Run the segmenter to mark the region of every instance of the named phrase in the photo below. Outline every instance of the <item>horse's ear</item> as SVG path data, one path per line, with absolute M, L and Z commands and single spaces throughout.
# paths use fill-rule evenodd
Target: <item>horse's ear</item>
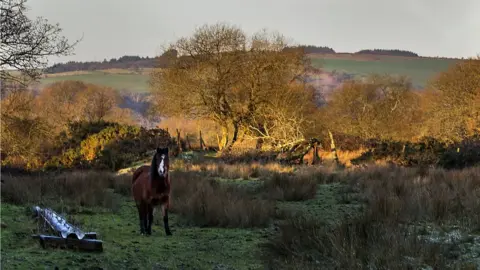
M 165 149 L 165 154 L 168 154 L 169 150 L 167 146 Z
M 163 150 L 159 147 L 157 147 L 156 151 L 157 153 L 161 153 L 162 151 L 160 150 Z

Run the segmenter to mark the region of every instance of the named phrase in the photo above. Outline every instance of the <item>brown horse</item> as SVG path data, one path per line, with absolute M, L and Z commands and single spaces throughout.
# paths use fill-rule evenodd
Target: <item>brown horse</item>
M 166 235 L 172 235 L 168 223 L 168 212 L 170 205 L 170 190 L 169 167 L 169 159 L 168 148 L 157 148 L 150 166 L 141 166 L 134 172 L 132 182 L 132 193 L 138 210 L 140 222 L 140 233 L 143 234 L 151 235 L 151 229 L 153 221 L 153 210 L 157 205 L 161 205 L 163 217 L 164 227 Z

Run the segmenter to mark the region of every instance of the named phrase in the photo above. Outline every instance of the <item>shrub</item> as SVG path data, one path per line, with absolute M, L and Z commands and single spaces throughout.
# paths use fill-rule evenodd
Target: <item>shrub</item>
M 359 157 L 352 160 L 352 164 L 358 164 L 367 162 L 371 162 L 379 160 L 385 160 L 397 165 L 408 166 L 437 166 L 449 169 L 460 169 L 473 166 L 480 163 L 480 136 L 476 135 L 468 138 L 460 142 L 448 145 L 430 137 L 423 138 L 418 142 L 381 141 L 371 140 L 367 145 L 371 150 L 364 153 Z
M 467 139 L 459 143 L 454 144 L 448 147 L 445 151 L 441 157 L 439 161 L 439 166 L 443 167 L 447 169 L 462 169 L 466 167 L 474 166 L 480 164 L 480 134 Z
M 413 166 L 422 165 L 420 166 L 436 165 L 444 151 L 445 145 L 437 140 L 430 138 L 424 138 L 420 141 L 415 143 L 398 141 L 390 141 L 382 140 L 384 141 L 371 140 L 367 143 L 367 147 L 371 149 L 357 158 L 352 160 L 352 164 L 357 164 L 367 162 L 371 162 L 379 160 L 385 160 L 397 165 L 408 166 Z
M 144 158 L 147 152 L 152 150 L 161 145 L 171 145 L 170 137 L 166 131 L 159 129 L 155 129 L 147 130 L 142 128 L 114 123 L 102 123 L 104 124 L 91 123 L 92 127 L 86 124 L 78 123 L 76 125 L 72 125 L 70 134 L 62 137 L 65 141 L 62 147 L 64 150 L 59 154 L 50 158 L 45 164 L 45 168 L 89 168 L 115 170 L 128 166 L 135 161 Z

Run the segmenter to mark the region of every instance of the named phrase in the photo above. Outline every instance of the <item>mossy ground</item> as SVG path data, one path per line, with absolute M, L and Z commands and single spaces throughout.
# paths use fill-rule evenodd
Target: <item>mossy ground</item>
M 137 211 L 131 199 L 123 197 L 120 208 L 116 213 L 95 210 L 66 215 L 69 221 L 78 224 L 86 231 L 96 231 L 103 242 L 103 253 L 92 253 L 64 250 L 42 249 L 37 240 L 32 239 L 31 234 L 35 233 L 38 224 L 27 213 L 27 206 L 19 206 L 2 203 L 2 223 L 6 225 L 1 234 L 2 254 L 2 269 L 64 269 L 94 268 L 111 269 L 264 269 L 260 256 L 262 251 L 261 246 L 272 232 L 272 227 L 261 229 L 242 229 L 202 228 L 185 226 L 178 215 L 172 214 L 170 220 L 173 236 L 167 237 L 163 230 L 163 225 L 157 214 L 152 236 L 148 237 L 139 235 Z M 327 219 L 336 219 L 353 210 L 351 205 L 341 204 L 341 184 L 320 185 L 317 198 L 303 202 L 287 203 L 279 203 L 279 208 L 291 210 L 306 210 L 315 215 Z

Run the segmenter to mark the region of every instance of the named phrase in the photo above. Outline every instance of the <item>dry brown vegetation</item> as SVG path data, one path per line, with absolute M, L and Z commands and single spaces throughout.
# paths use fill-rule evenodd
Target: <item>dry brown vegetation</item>
M 318 180 L 314 174 L 304 175 L 274 173 L 271 177 L 265 180 L 264 187 L 267 195 L 273 199 L 279 200 L 292 201 L 301 201 L 310 199 L 314 198 L 317 192 L 317 184 Z
M 294 166 L 271 163 L 242 164 L 234 165 L 206 160 L 202 162 L 184 162 L 183 169 L 172 171 L 172 211 L 178 215 L 181 223 L 198 226 L 237 228 L 268 227 L 277 223 L 278 229 L 264 246 L 264 262 L 272 269 L 363 269 L 370 267 L 385 269 L 397 269 L 416 268 L 426 265 L 442 269 L 448 269 L 460 265 L 455 256 L 460 256 L 455 245 L 472 241 L 468 234 L 480 230 L 480 217 L 477 212 L 480 207 L 480 172 L 478 167 L 468 169 L 447 171 L 439 169 L 405 168 L 389 166 L 372 167 L 365 169 L 335 170 L 314 166 Z M 129 195 L 131 174 L 116 176 L 110 173 L 86 171 L 82 172 L 66 172 L 55 175 L 34 175 L 2 174 L 2 201 L 19 204 L 49 202 L 59 199 L 69 212 L 78 211 L 80 206 L 119 209 L 119 194 Z M 280 211 L 278 201 L 297 201 L 314 199 L 319 184 L 325 184 L 339 182 L 345 186 L 339 199 L 343 203 L 365 203 L 365 207 L 352 218 L 337 220 L 327 220 L 300 212 Z M 450 243 L 433 242 L 424 237 L 432 226 L 461 228 L 466 235 Z M 224 181 L 233 178 L 237 181 Z
M 53 205 L 57 208 L 67 207 L 73 211 L 83 207 L 101 207 L 115 211 L 118 210 L 120 199 L 117 195 L 126 195 L 130 193 L 130 187 L 131 179 L 127 176 L 116 176 L 110 172 L 94 171 L 85 171 L 65 172 L 57 174 L 46 173 L 18 174 L 11 174 L 2 170 L 2 184 L 1 193 L 2 201 L 22 205 L 30 204 L 49 205 Z
M 207 178 L 195 173 L 184 173 L 175 173 L 172 177 L 173 182 L 172 187 L 173 206 L 173 211 L 180 214 L 186 221 L 201 226 L 236 227 L 251 227 L 268 226 L 275 214 L 275 202 L 256 197 L 254 193 L 248 191 L 246 188 L 232 184 L 221 183 L 212 179 Z
M 375 222 L 367 217 L 347 221 L 332 227 L 327 224 L 306 217 L 302 216 L 290 218 L 279 227 L 280 235 L 266 245 L 265 259 L 270 269 L 367 269 L 371 267 L 378 269 L 417 269 L 412 267 L 418 267 L 425 263 L 438 269 L 445 269 L 445 260 L 439 246 L 434 244 L 424 243 L 417 240 L 415 235 L 409 236 L 396 224 L 387 224 Z M 409 262 L 409 258 L 416 258 Z M 423 262 L 417 264 L 416 260 Z
M 316 179 L 311 177 L 296 177 L 292 175 L 284 176 L 278 175 L 270 180 L 266 180 L 262 188 L 262 181 L 258 180 L 258 185 L 244 186 L 215 180 L 214 176 L 219 176 L 218 171 L 208 171 L 206 165 L 204 170 L 178 171 L 172 172 L 172 201 L 173 211 L 179 214 L 188 223 L 200 226 L 233 227 L 267 227 L 275 216 L 275 200 L 305 200 L 315 196 L 316 186 Z M 73 171 L 56 174 L 23 174 L 9 175 L 3 172 L 2 179 L 2 201 L 17 204 L 53 204 L 57 207 L 71 207 L 73 212 L 78 207 L 100 207 L 112 210 L 118 210 L 119 199 L 117 195 L 130 195 L 131 174 L 117 175 L 107 172 L 90 171 L 78 172 Z M 282 170 L 281 166 L 270 165 L 263 169 L 265 179 L 270 179 L 267 175 L 271 175 L 274 170 Z M 235 167 L 226 165 L 224 173 L 231 176 L 233 172 L 227 172 Z
M 265 259 L 272 269 L 365 269 L 369 267 L 384 269 L 415 269 L 425 264 L 438 269 L 458 267 L 463 263 L 452 265 L 451 259 L 457 257 L 455 246 L 463 241 L 471 241 L 468 236 L 449 243 L 436 243 L 418 237 L 423 234 L 429 234 L 428 226 L 458 226 L 464 230 L 467 235 L 480 229 L 480 216 L 477 211 L 480 207 L 480 171 L 478 167 L 459 171 L 448 171 L 437 169 L 430 170 L 389 167 L 379 167 L 360 171 L 343 172 L 338 178 L 352 186 L 360 189 L 360 194 L 367 202 L 365 211 L 357 218 L 346 220 L 334 225 L 311 217 L 300 215 L 292 216 L 284 223 L 280 225 L 280 234 L 273 237 L 266 247 Z

